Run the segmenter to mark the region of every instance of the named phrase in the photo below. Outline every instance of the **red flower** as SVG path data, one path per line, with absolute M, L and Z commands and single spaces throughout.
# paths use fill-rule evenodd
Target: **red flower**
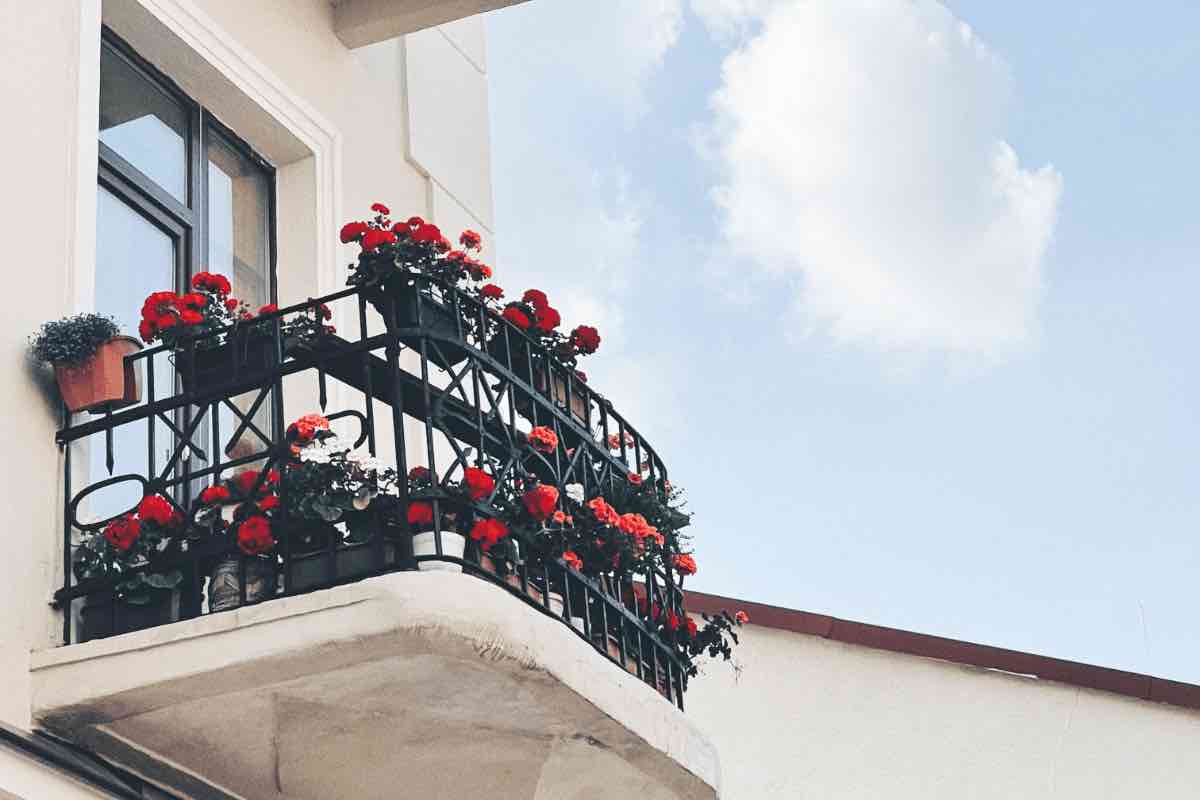
M 632 473 L 628 473 L 627 478 L 630 483 L 634 485 L 639 485 L 643 482 L 643 478 L 639 474 L 630 472 Z
M 685 617 L 685 622 L 689 638 L 694 638 L 697 634 L 698 630 L 696 622 L 690 617 Z
M 582 571 L 583 567 L 582 559 L 574 552 L 569 550 L 562 553 L 562 558 L 566 565 L 576 571 Z
M 386 216 L 390 214 L 389 208 L 385 205 L 381 203 L 376 202 L 371 205 L 370 209 L 376 212 L 381 215 Z
M 200 503 L 204 505 L 211 505 L 223 503 L 229 501 L 232 496 L 228 488 L 222 485 L 213 485 L 204 489 L 201 493 L 199 499 Z
M 180 312 L 180 322 L 185 325 L 200 325 L 204 320 L 203 316 L 198 312 L 190 309 L 186 309 Z
M 571 332 L 570 339 L 572 345 L 576 350 L 582 354 L 591 354 L 597 351 L 601 340 L 597 331 L 594 327 L 583 325 L 579 325 Z
M 509 529 L 502 521 L 493 519 L 482 519 L 475 522 L 469 534 L 471 539 L 479 543 L 481 550 L 489 551 L 501 540 L 509 535 Z
M 350 222 L 343 226 L 340 232 L 340 239 L 342 243 L 348 243 L 356 241 L 362 237 L 370 227 L 364 222 Z
M 433 508 L 431 504 L 423 501 L 414 501 L 409 504 L 407 514 L 407 520 L 410 526 L 422 526 L 432 524 L 433 520 Z
M 574 375 L 577 380 L 583 383 L 587 383 L 587 374 L 580 370 L 575 370 Z
M 418 465 L 411 468 L 408 474 L 408 479 L 415 481 L 420 481 L 429 480 L 431 476 L 430 470 L 424 466 Z
M 130 514 L 111 521 L 105 528 L 102 535 L 117 552 L 125 552 L 129 550 L 140 536 L 140 523 Z
M 312 440 L 318 430 L 328 431 L 331 427 L 327 418 L 319 414 L 306 414 L 289 425 L 286 432 L 288 436 L 300 444 L 306 444 Z
M 435 249 L 440 253 L 446 253 L 451 250 L 452 245 L 451 245 L 450 241 L 443 236 L 439 236 L 435 242 Z
M 272 536 L 270 522 L 265 516 L 255 515 L 246 519 L 238 526 L 237 541 L 239 548 L 247 555 L 255 556 L 268 552 L 277 542 Z
M 241 302 L 235 298 L 227 298 L 224 304 L 226 309 L 231 312 L 237 310 Z
M 487 284 L 479 289 L 479 291 L 481 296 L 488 299 L 499 300 L 504 294 L 502 288 L 494 284 Z
M 530 326 L 530 320 L 524 311 L 519 306 L 511 305 L 504 309 L 502 317 L 522 331 L 527 330 Z
M 544 521 L 550 517 L 557 505 L 559 493 L 557 488 L 543 484 L 538 484 L 523 495 L 522 500 L 524 507 L 533 518 L 538 521 Z
M 424 220 L 418 216 L 413 216 L 408 219 L 406 224 L 412 228 L 417 228 L 425 224 Z
M 464 471 L 463 483 L 470 498 L 476 502 L 490 495 L 496 485 L 494 479 L 484 470 L 468 466 Z
M 331 309 L 326 304 L 322 303 L 316 307 L 316 313 L 324 320 L 330 320 L 332 317 Z
M 406 238 L 411 235 L 411 230 L 406 222 L 397 222 L 391 226 L 391 231 L 396 234 L 398 238 Z
M 174 508 L 166 499 L 158 495 L 151 495 L 143 498 L 138 507 L 137 512 L 139 518 L 144 521 L 152 522 L 165 527 L 171 523 L 174 513 Z
M 672 631 L 677 631 L 679 627 L 680 623 L 679 617 L 678 617 L 673 610 L 668 610 L 666 616 L 666 627 Z
M 740 610 L 736 612 L 735 617 L 736 622 L 740 625 L 748 623 L 750 618 L 746 612 Z
M 607 525 L 618 525 L 621 516 L 617 514 L 616 510 L 601 497 L 597 497 L 587 502 L 586 506 L 593 514 L 598 522 Z
M 148 319 L 143 319 L 139 324 L 139 328 L 138 329 L 140 337 L 147 343 L 152 342 L 156 333 L 156 328 Z
M 231 286 L 228 280 L 225 276 L 208 272 L 201 272 L 194 275 L 192 281 L 192 285 L 195 289 L 211 291 L 221 295 L 228 295 L 231 291 Z
M 259 509 L 265 512 L 272 510 L 278 507 L 280 503 L 280 499 L 277 495 L 271 494 L 262 499 L 258 504 Z
M 248 498 L 253 490 L 259 479 L 260 472 L 256 470 L 244 470 L 234 476 L 233 481 L 238 490 L 244 498 Z
M 197 310 L 203 309 L 207 303 L 207 299 L 203 294 L 195 293 L 187 293 L 178 300 L 180 306 Z
M 528 303 L 536 309 L 539 309 L 548 307 L 548 299 L 545 293 L 540 290 L 534 289 L 529 289 L 522 295 L 522 302 Z
M 558 438 L 553 430 L 545 426 L 537 426 L 532 429 L 527 436 L 528 442 L 533 449 L 539 452 L 547 454 L 554 452 L 558 445 Z
M 443 238 L 440 230 L 436 225 L 421 222 L 415 229 L 412 235 L 413 240 L 417 242 L 427 242 L 436 244 Z
M 478 263 L 475 265 L 478 272 L 477 280 L 483 280 L 490 279 L 493 275 L 493 271 L 489 265 L 482 263 Z
M 480 249 L 481 245 L 481 238 L 479 234 L 471 230 L 464 230 L 459 238 L 459 242 L 464 248 L 476 250 Z
M 259 316 L 270 314 L 278 311 L 279 307 L 275 303 L 272 303 L 261 306 L 258 312 Z
M 537 328 L 547 332 L 551 331 L 561 323 L 561 317 L 558 311 L 548 306 L 536 308 L 535 313 L 535 323 Z
M 553 514 L 551 518 L 552 521 L 557 524 L 567 524 L 570 519 L 562 510 L 556 510 Z
M 673 562 L 675 568 L 681 575 L 688 576 L 696 574 L 697 570 L 697 565 L 693 556 L 685 554 L 679 554 L 674 557 Z
M 397 240 L 396 234 L 388 230 L 384 230 L 372 228 L 367 231 L 363 236 L 361 242 L 362 251 L 370 252 L 385 244 L 394 244 Z
M 445 257 L 447 261 L 462 262 L 467 262 L 467 257 L 466 253 L 458 250 L 455 250 L 448 253 Z

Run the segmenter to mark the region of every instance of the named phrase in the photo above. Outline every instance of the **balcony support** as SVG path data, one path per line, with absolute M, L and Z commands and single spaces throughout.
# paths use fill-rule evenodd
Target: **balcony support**
M 527 0 L 335 0 L 334 17 L 334 31 L 347 48 L 354 49 L 473 15 L 517 4 Z

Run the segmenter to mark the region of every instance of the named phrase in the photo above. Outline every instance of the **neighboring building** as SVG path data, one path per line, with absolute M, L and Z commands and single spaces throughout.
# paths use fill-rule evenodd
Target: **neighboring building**
M 515 336 L 461 296 L 422 285 L 407 290 L 412 306 L 344 287 L 354 251 L 339 241 L 339 228 L 379 201 L 452 231 L 480 231 L 485 262 L 493 258 L 486 47 L 480 13 L 518 0 L 2 0 L 0 94 L 11 115 L 0 137 L 5 168 L 7 464 L 0 487 L 8 534 L 0 583 L 0 798 L 562 798 L 1193 797 L 1200 782 L 1186 745 L 1197 732 L 1197 688 L 756 606 L 736 658 L 746 667 L 738 684 L 719 662 L 690 684 L 652 616 L 684 599 L 671 568 L 625 584 L 584 579 L 561 562 L 532 569 L 518 551 L 510 575 L 455 532 L 480 510 L 442 484 L 479 461 L 564 488 L 577 481 L 599 496 L 628 489 L 630 469 L 656 487 L 666 480 L 664 460 L 614 406 Z M 47 373 L 26 364 L 25 336 L 47 320 L 98 309 L 136 330 L 142 299 L 155 290 L 184 291 L 202 270 L 222 275 L 253 306 L 328 299 L 337 333 L 282 333 L 270 325 L 220 348 L 149 348 L 124 363 L 142 378 L 142 399 L 133 406 L 64 418 Z M 286 422 L 319 410 L 361 437 L 360 445 L 399 467 L 430 466 L 439 482 L 394 518 L 364 512 L 361 528 L 297 527 L 265 558 L 242 556 L 223 525 L 197 522 L 205 490 L 245 468 L 262 475 L 242 490 L 265 512 L 272 465 L 294 453 Z M 135 507 L 143 495 L 162 494 L 197 523 L 140 571 L 104 576 L 78 560 L 108 519 Z M 560 448 L 548 455 L 527 450 L 531 424 L 554 427 Z M 690 611 L 715 610 L 723 600 L 693 593 Z M 977 668 L 1041 674 L 1045 681 Z M 425 501 L 432 522 L 412 514 Z

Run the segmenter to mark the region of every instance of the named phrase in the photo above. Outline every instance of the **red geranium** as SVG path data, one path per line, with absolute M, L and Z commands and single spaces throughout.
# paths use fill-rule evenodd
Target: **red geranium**
M 395 244 L 397 240 L 396 234 L 389 230 L 385 230 L 376 228 L 371 228 L 364 233 L 362 237 L 361 244 L 363 251 L 370 252 L 375 250 L 382 245 L 389 244 Z
M 417 242 L 427 242 L 435 244 L 439 243 L 443 238 L 440 230 L 437 226 L 426 223 L 420 223 L 415 229 L 412 235 L 412 239 Z
M 158 495 L 151 495 L 143 498 L 138 507 L 137 514 L 141 520 L 152 522 L 164 527 L 171 524 L 175 515 L 175 510 L 168 500 Z
M 419 227 L 425 224 L 424 220 L 418 216 L 412 216 L 407 221 L 407 225 L 414 229 Z
M 481 469 L 468 466 L 464 471 L 463 483 L 470 498 L 476 502 L 490 495 L 495 486 L 495 482 L 491 475 Z
M 586 506 L 593 514 L 598 522 L 607 525 L 618 525 L 621 516 L 617 514 L 616 510 L 601 497 L 597 497 L 587 502 Z
M 627 478 L 630 483 L 634 485 L 639 485 L 643 482 L 643 478 L 639 474 L 630 472 L 632 473 L 628 473 Z
M 558 445 L 558 438 L 553 430 L 545 426 L 537 426 L 532 429 L 527 436 L 528 441 L 531 447 L 541 453 L 548 454 L 554 452 Z
M 509 535 L 509 529 L 502 521 L 494 519 L 482 519 L 475 522 L 469 534 L 471 539 L 479 543 L 481 549 L 488 552 L 501 540 Z
M 509 305 L 503 312 L 502 317 L 509 322 L 521 330 L 527 330 L 530 326 L 531 322 L 525 312 L 519 306 L 513 305 Z
M 679 554 L 674 557 L 673 562 L 675 568 L 681 575 L 688 576 L 696 574 L 697 570 L 697 565 L 693 556 L 685 554 Z
M 673 610 L 668 610 L 666 614 L 666 627 L 672 631 L 677 631 L 679 627 L 680 622 L 679 618 Z
M 224 503 L 230 500 L 232 496 L 228 488 L 222 485 L 214 485 L 206 488 L 201 492 L 199 499 L 200 503 L 204 505 L 211 505 Z
M 258 470 L 244 470 L 234 476 L 233 481 L 238 490 L 244 498 L 248 498 L 258 482 L 260 474 Z M 262 486 L 259 490 L 262 491 Z
M 110 545 L 119 552 L 124 552 L 129 550 L 140 536 L 140 524 L 131 513 L 122 517 L 113 520 L 104 528 L 103 535 Z
M 238 526 L 237 541 L 239 548 L 247 555 L 256 556 L 267 552 L 276 544 L 276 540 L 272 536 L 270 523 L 265 516 L 255 515 L 246 519 Z
M 431 504 L 423 501 L 415 501 L 409 503 L 407 514 L 407 520 L 410 526 L 422 526 L 432 524 L 433 520 L 433 508 Z
M 371 205 L 371 210 L 374 211 L 383 216 L 386 216 L 390 214 L 389 208 L 385 205 L 381 203 L 376 202 Z
M 749 622 L 749 617 L 747 613 L 741 610 L 736 612 L 735 617 L 736 622 L 740 625 L 745 624 Z
M 224 296 L 230 294 L 231 290 L 231 286 L 229 280 L 223 275 L 207 272 L 199 272 L 194 275 L 192 281 L 193 288 L 200 290 L 210 291 Z
M 359 221 L 357 222 L 350 222 L 343 226 L 340 233 L 340 239 L 342 243 L 348 243 L 356 241 L 362 237 L 370 227 L 364 222 Z
M 501 287 L 494 284 L 487 284 L 480 288 L 480 295 L 485 298 L 489 299 L 498 300 L 502 297 L 504 293 Z
M 462 246 L 468 249 L 478 250 L 481 246 L 481 238 L 479 234 L 471 230 L 464 230 L 460 236 L 459 241 Z
M 529 289 L 522 295 L 522 301 L 531 305 L 536 309 L 539 309 L 548 307 L 548 300 L 547 296 L 543 291 L 535 289 Z
M 576 571 L 582 571 L 583 567 L 582 559 L 574 552 L 569 550 L 562 553 L 562 558 L 566 565 Z
M 549 332 L 561 324 L 561 317 L 558 311 L 548 306 L 535 308 L 535 321 L 536 327 L 545 332 Z
M 557 505 L 559 493 L 557 488 L 543 484 L 538 484 L 523 495 L 522 500 L 524 507 L 533 518 L 538 521 L 544 521 L 550 517 Z
M 278 507 L 281 499 L 275 494 L 268 495 L 258 502 L 259 509 L 265 512 L 272 510 Z
M 685 617 L 685 622 L 689 638 L 693 638 L 697 635 L 698 629 L 696 622 L 690 617 Z
M 591 354 L 597 351 L 601 340 L 597 330 L 593 326 L 579 325 L 571 332 L 570 341 L 573 347 L 581 354 Z

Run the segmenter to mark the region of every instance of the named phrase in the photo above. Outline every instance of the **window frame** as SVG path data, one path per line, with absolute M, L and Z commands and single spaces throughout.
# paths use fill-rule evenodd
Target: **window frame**
M 143 58 L 108 26 L 102 26 L 101 44 L 155 88 L 185 109 L 188 124 L 186 142 L 186 204 L 181 202 L 101 140 L 97 131 L 98 157 L 97 179 L 99 183 L 176 241 L 176 291 L 186 291 L 193 275 L 204 270 L 208 259 L 208 179 L 207 150 L 212 133 L 262 171 L 267 184 L 267 295 L 271 303 L 278 303 L 277 256 L 277 169 L 210 111 L 188 95 L 174 81 Z

